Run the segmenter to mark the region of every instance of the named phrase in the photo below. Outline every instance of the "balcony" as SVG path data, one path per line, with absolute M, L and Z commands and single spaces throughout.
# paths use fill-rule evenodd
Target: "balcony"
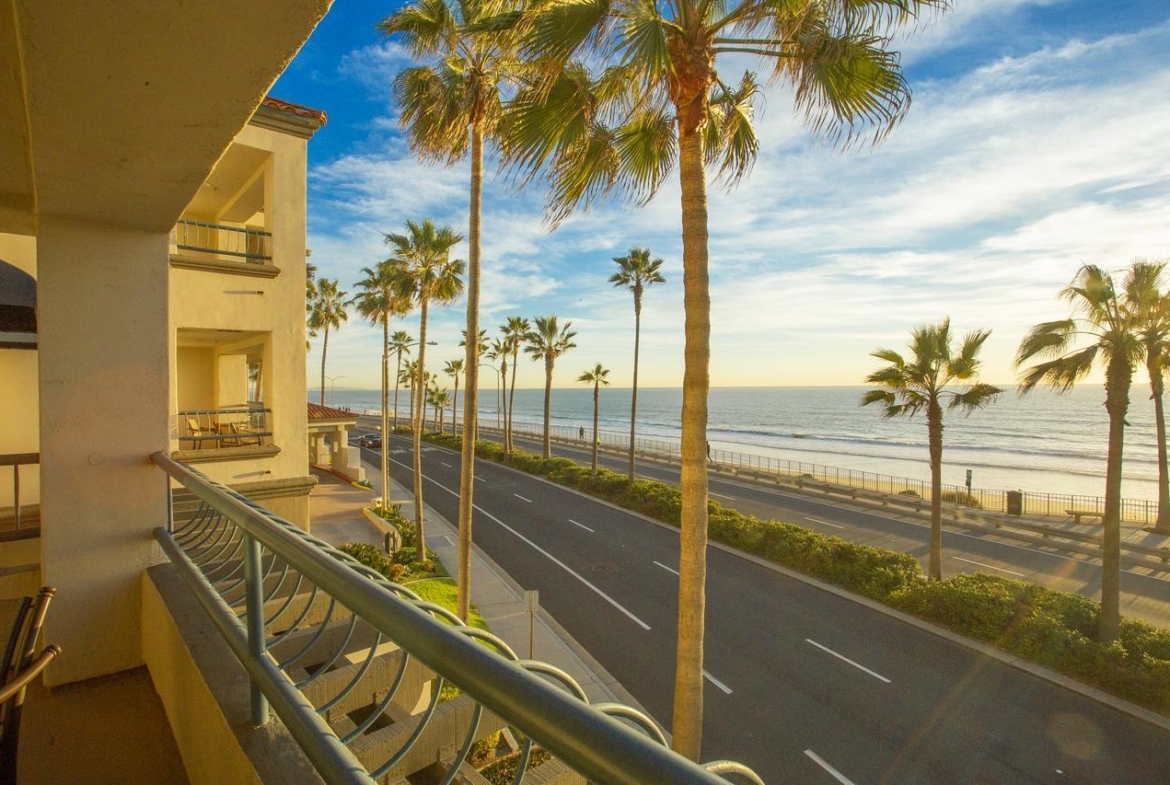
M 175 267 L 263 277 L 275 277 L 281 271 L 272 264 L 272 233 L 264 230 L 184 219 L 180 219 L 171 232 L 171 264 Z
M 0 542 L 40 537 L 40 524 L 39 505 L 34 500 L 40 496 L 37 480 L 40 458 L 39 453 L 0 454 L 0 473 L 6 467 L 10 468 L 12 481 L 0 494 Z M 25 487 L 24 495 L 22 500 L 22 479 Z M 10 486 L 12 495 L 6 494 Z
M 178 411 L 173 429 L 180 448 L 171 455 L 177 459 L 195 463 L 202 462 L 235 460 L 276 455 L 280 449 L 273 444 L 272 409 L 246 405 L 212 409 L 191 409 Z

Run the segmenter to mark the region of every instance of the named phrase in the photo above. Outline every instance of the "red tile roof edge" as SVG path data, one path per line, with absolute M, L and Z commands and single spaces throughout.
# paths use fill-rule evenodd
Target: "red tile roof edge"
M 309 421 L 318 420 L 351 420 L 356 422 L 360 416 L 359 413 L 323 406 L 307 402 L 308 416 Z
M 325 111 L 312 108 L 282 100 L 271 96 L 266 96 L 260 104 L 273 109 L 317 121 L 321 126 L 325 126 L 327 122 L 327 115 Z

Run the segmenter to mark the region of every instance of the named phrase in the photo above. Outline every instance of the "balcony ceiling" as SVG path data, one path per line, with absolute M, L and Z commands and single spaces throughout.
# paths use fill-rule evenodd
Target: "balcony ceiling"
M 0 4 L 0 231 L 34 233 L 37 216 L 56 216 L 147 231 L 166 231 L 196 194 L 200 185 L 331 4 L 331 0 L 237 0 L 228 7 L 216 0 L 126 0 L 115 4 L 79 3 L 74 0 L 16 0 Z

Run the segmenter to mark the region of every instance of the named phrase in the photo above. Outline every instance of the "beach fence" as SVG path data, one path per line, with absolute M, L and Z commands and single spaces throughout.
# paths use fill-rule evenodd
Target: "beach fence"
M 713 448 L 710 452 L 711 463 L 721 468 L 811 481 L 882 494 L 901 495 L 931 501 L 930 481 L 790 460 L 755 454 Z M 969 493 L 965 485 L 942 484 L 942 502 L 994 513 L 1013 513 L 1009 508 L 1009 495 L 1019 494 L 1019 514 L 1066 518 L 1076 513 L 1078 519 L 1089 520 L 1104 513 L 1104 498 L 1097 496 L 972 488 Z M 681 457 L 679 441 L 636 437 L 636 451 L 644 457 L 678 461 Z M 1157 516 L 1157 500 L 1122 499 L 1122 521 L 1132 524 L 1153 524 Z M 589 446 L 592 433 L 590 426 L 584 429 L 584 437 L 580 426 L 552 425 L 549 436 L 557 442 Z M 619 451 L 628 451 L 629 434 L 599 431 L 597 439 L 603 448 Z M 517 421 L 513 423 L 513 434 L 530 438 L 543 438 L 542 424 Z M 481 431 L 496 433 L 500 430 L 484 419 L 480 424 Z M 378 415 L 378 410 L 366 410 L 365 414 Z

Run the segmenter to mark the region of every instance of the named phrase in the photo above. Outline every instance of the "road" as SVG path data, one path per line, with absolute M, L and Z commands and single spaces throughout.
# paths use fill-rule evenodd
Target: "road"
M 868 608 L 719 549 L 709 555 L 704 742 L 704 759 L 733 758 L 754 767 L 768 782 L 885 783 L 1170 782 L 1170 734 Z M 523 587 L 537 589 L 550 613 L 662 723 L 669 725 L 673 688 L 678 549 L 677 533 L 554 485 L 489 462 L 477 462 L 474 540 Z M 445 517 L 457 519 L 458 454 L 430 445 L 424 451 L 424 497 Z M 410 487 L 409 440 L 395 436 L 387 441 L 393 476 Z M 378 464 L 379 451 L 362 450 L 365 460 Z

